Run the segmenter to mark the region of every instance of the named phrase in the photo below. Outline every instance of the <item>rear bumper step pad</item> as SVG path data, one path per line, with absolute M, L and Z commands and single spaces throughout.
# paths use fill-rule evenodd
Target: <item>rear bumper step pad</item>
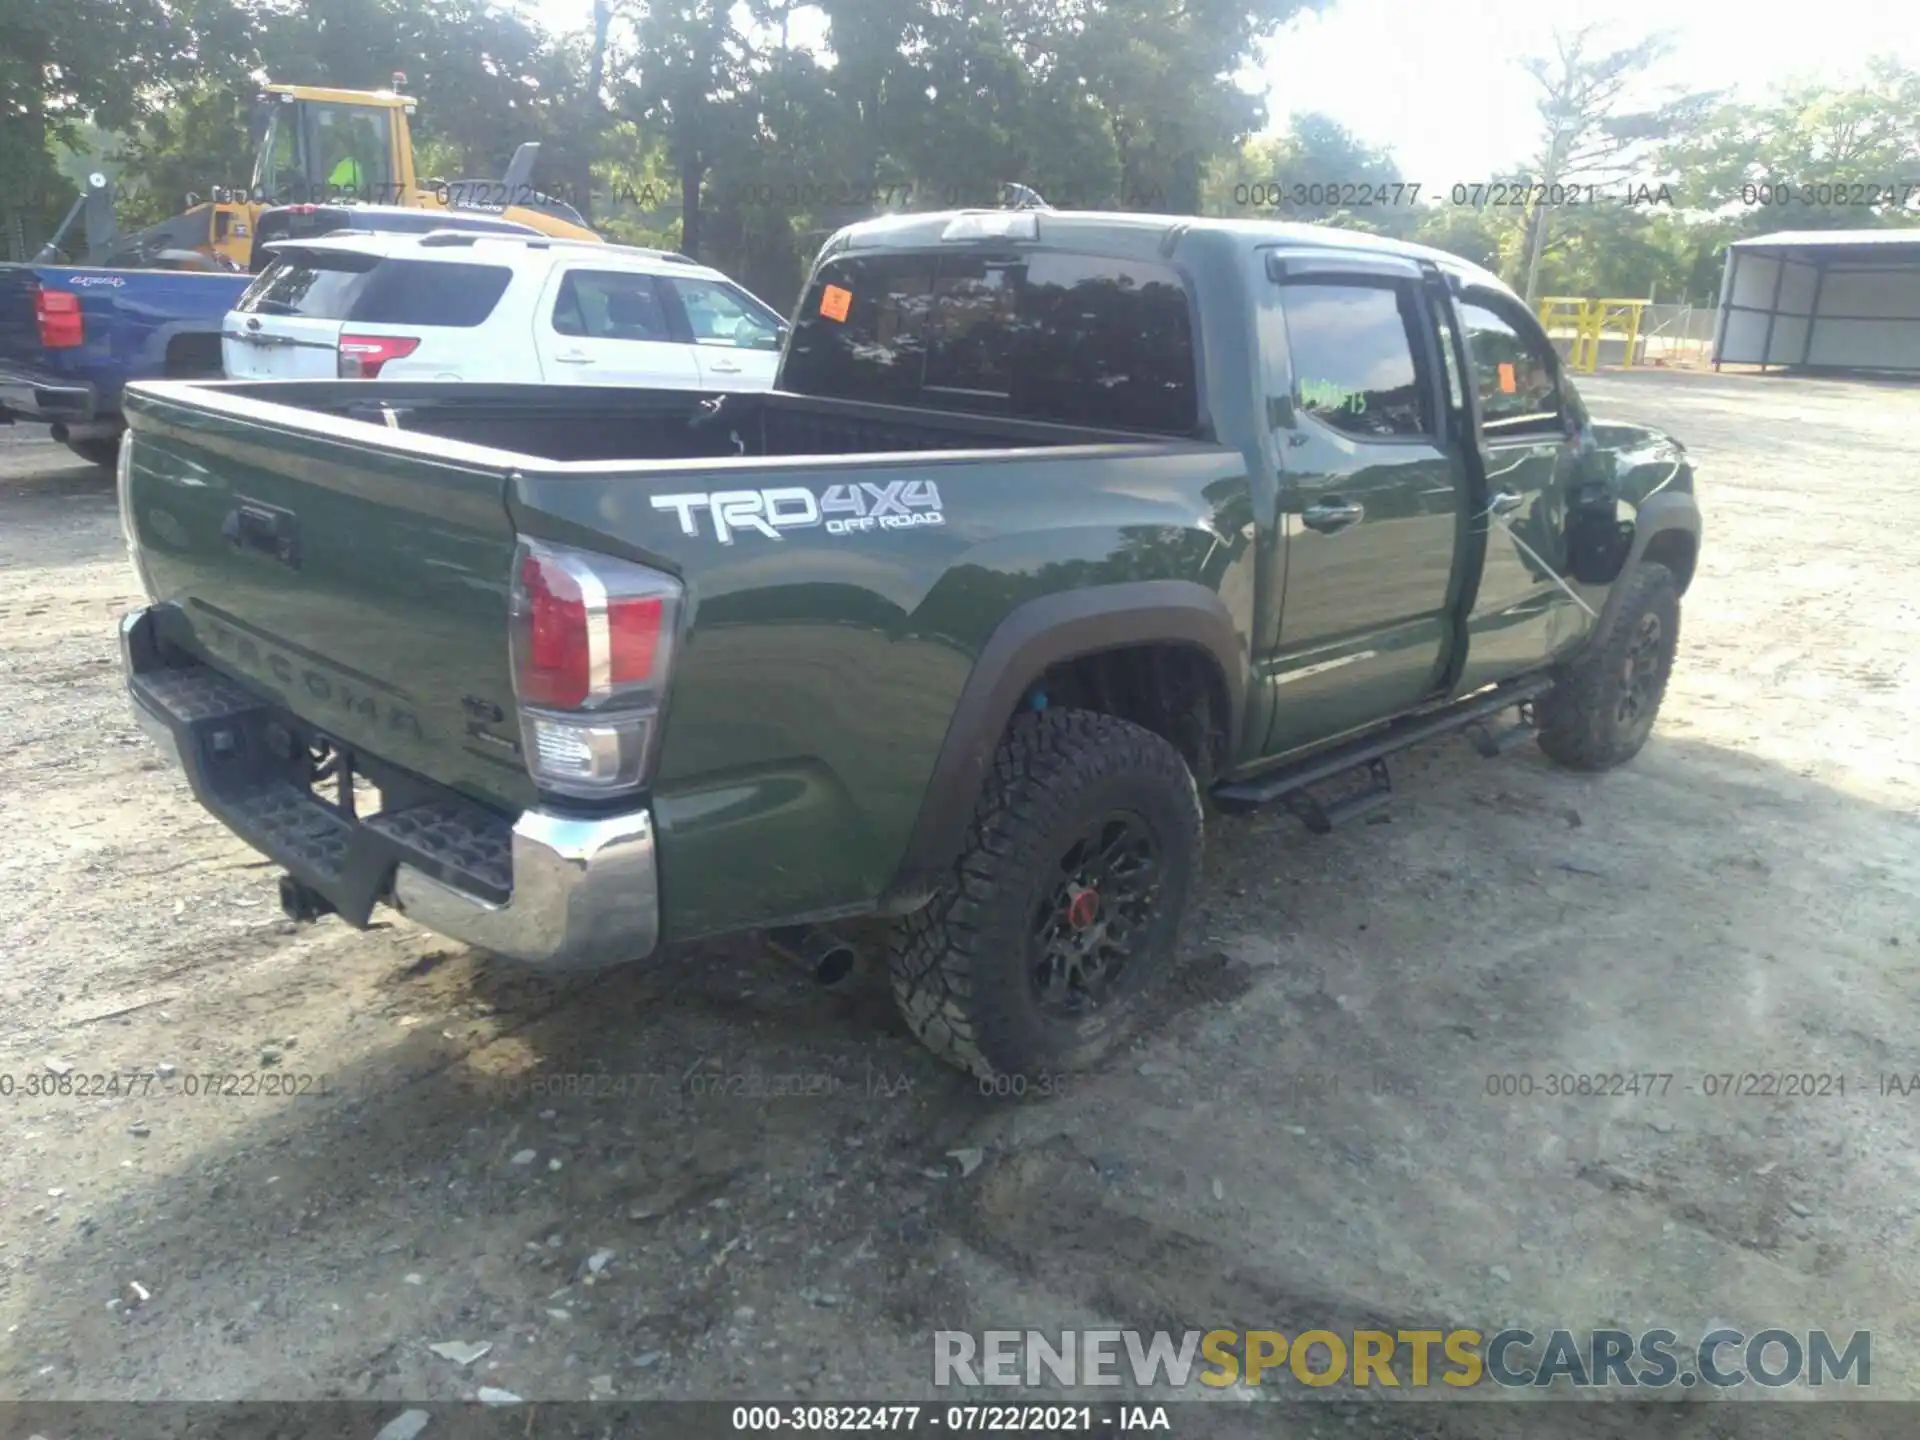
M 375 906 L 383 902 L 439 934 L 525 963 L 552 969 L 590 969 L 646 957 L 659 943 L 661 921 L 655 839 L 650 808 L 589 816 L 533 808 L 510 821 L 420 777 L 383 765 L 418 803 L 364 817 L 313 794 L 310 740 L 323 737 L 293 716 L 203 664 L 160 653 L 151 609 L 126 616 L 121 627 L 123 667 L 136 719 L 152 739 L 182 770 L 199 802 L 249 844 L 284 867 L 283 898 L 288 913 L 311 919 L 330 910 L 364 929 Z M 341 761 L 329 778 L 350 797 L 354 756 L 335 747 Z
M 129 690 L 144 731 L 179 765 L 199 802 L 249 844 L 327 900 L 347 923 L 365 929 L 375 906 L 389 896 L 396 866 L 405 864 L 485 904 L 504 904 L 512 890 L 512 822 L 451 796 L 361 819 L 347 816 L 311 791 L 305 745 L 294 746 L 291 756 L 277 753 L 268 728 L 305 731 L 296 720 L 201 664 L 162 668 L 156 654 L 145 669 L 133 653 L 127 666 Z

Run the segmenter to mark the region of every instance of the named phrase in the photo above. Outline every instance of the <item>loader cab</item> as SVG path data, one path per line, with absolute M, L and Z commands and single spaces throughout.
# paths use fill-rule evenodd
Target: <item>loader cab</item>
M 350 91 L 295 85 L 269 85 L 256 100 L 250 126 L 255 149 L 255 165 L 251 183 L 255 200 L 269 205 L 355 202 L 406 206 L 416 202 L 409 120 L 415 101 L 394 91 Z

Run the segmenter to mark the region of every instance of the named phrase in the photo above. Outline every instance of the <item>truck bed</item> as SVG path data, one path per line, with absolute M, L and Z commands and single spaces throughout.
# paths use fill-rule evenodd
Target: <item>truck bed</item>
M 201 385 L 195 393 L 216 405 L 222 397 L 265 402 L 553 462 L 622 462 L 735 457 L 798 457 L 872 453 L 1139 443 L 1142 437 L 1126 432 L 1044 424 L 1005 418 L 940 413 L 774 392 L 710 396 L 684 390 L 440 382 L 256 381 Z

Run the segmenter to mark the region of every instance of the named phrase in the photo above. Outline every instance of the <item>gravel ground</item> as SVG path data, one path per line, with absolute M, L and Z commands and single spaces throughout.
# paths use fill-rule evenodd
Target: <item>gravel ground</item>
M 1662 726 L 1633 766 L 1598 779 L 1557 772 L 1530 748 L 1489 763 L 1455 740 L 1409 756 L 1386 820 L 1316 839 L 1280 814 L 1217 820 L 1169 1020 L 1103 1071 L 1036 1105 L 1002 1104 L 920 1052 L 877 981 L 840 996 L 815 991 L 750 937 L 668 955 L 644 968 L 557 983 L 516 975 L 397 920 L 365 933 L 280 919 L 271 869 L 200 811 L 134 728 L 116 676 L 113 619 L 135 601 L 107 476 L 20 432 L 0 432 L 0 946 L 0 1394 L 28 1399 L 469 1398 L 484 1384 L 531 1399 L 928 1396 L 934 1328 L 1432 1325 L 1874 1330 L 1874 1391 L 1914 1397 L 1916 1105 L 1880 1080 L 1919 1072 L 1920 772 L 1904 744 L 1920 701 L 1919 388 L 1772 378 L 1616 374 L 1583 385 L 1599 412 L 1666 425 L 1690 445 L 1701 473 L 1707 538 Z M 1584 1072 L 1669 1073 L 1665 1095 L 1490 1098 L 1487 1077 Z M 1844 1075 L 1845 1094 L 1793 1100 L 1705 1095 L 1710 1074 Z M 28 1082 L 57 1070 L 142 1073 L 132 1093 L 29 1097 Z M 1494 1437 L 1510 1420 L 1480 1405 L 1418 1433 Z M 449 1341 L 491 1348 L 466 1365 L 429 1348 Z M 248 1094 L 266 1074 L 299 1094 Z

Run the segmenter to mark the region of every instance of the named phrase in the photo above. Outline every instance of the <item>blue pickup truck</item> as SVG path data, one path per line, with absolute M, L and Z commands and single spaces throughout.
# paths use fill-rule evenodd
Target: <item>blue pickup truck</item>
M 49 424 L 54 438 L 94 464 L 112 465 L 124 425 L 120 412 L 120 391 L 129 380 L 219 378 L 222 374 L 221 333 L 223 322 L 255 276 L 248 272 L 166 267 L 167 260 L 192 261 L 194 255 L 160 255 L 161 268 L 139 263 L 96 265 L 0 264 L 0 425 L 18 422 Z M 409 231 L 457 229 L 537 235 L 528 225 L 491 216 L 382 206 L 300 204 L 267 209 L 257 219 L 256 270 L 269 258 L 269 239 L 297 239 L 342 228 Z M 89 246 L 96 258 L 150 260 L 140 245 L 129 242 L 117 249 L 109 242 Z M 113 234 L 110 214 L 98 218 L 88 236 Z
M 19 422 L 51 424 L 53 437 L 93 464 L 113 464 L 121 431 L 120 398 L 123 385 L 133 379 L 220 377 L 221 367 L 220 325 L 253 278 L 250 274 L 51 265 L 0 265 L 0 424 Z

